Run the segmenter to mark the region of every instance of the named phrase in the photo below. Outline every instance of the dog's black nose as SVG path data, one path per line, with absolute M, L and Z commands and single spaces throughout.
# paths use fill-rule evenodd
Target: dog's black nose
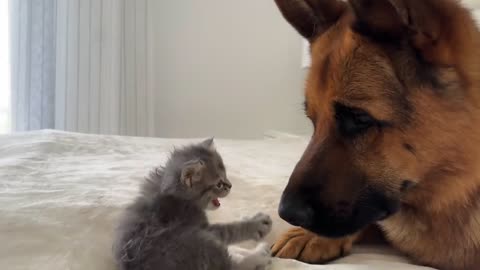
M 313 211 L 311 207 L 301 198 L 296 196 L 289 196 L 284 194 L 281 200 L 278 211 L 280 217 L 289 223 L 294 226 L 307 227 L 311 222 L 313 215 Z

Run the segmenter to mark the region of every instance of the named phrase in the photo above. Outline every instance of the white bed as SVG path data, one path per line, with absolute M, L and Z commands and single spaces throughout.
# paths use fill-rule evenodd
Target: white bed
M 0 270 L 107 270 L 114 269 L 111 253 L 112 232 L 120 210 L 136 196 L 138 184 L 152 166 L 162 163 L 172 146 L 185 144 L 193 140 L 180 140 L 91 135 L 47 130 L 20 134 L 0 136 Z M 261 140 L 250 141 L 230 140 L 216 140 L 217 147 L 224 158 L 230 178 L 234 186 L 231 195 L 222 201 L 222 208 L 210 214 L 212 221 L 229 221 L 261 211 L 271 214 L 274 219 L 274 229 L 266 240 L 270 242 L 289 226 L 275 214 L 280 194 L 295 164 L 307 142 L 305 138 L 277 134 Z M 272 269 L 331 269 L 335 270 L 384 269 L 399 269 L 410 270 L 427 268 L 412 265 L 404 258 L 385 248 L 377 247 L 363 247 L 355 249 L 352 255 L 326 266 L 312 266 L 289 260 L 274 260 Z

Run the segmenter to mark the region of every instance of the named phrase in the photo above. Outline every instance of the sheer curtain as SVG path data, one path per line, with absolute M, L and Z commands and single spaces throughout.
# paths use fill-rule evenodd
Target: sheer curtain
M 10 8 L 12 63 L 12 95 L 13 129 L 17 131 L 52 128 L 79 132 L 147 136 L 153 135 L 153 102 L 151 56 L 152 49 L 148 9 L 150 0 L 10 0 Z
M 10 65 L 9 38 L 8 1 L 0 1 L 0 134 L 7 133 L 10 131 Z
M 54 109 L 55 47 L 55 9 L 56 1 L 50 0 L 34 0 L 30 1 L 10 1 L 11 49 L 11 55 L 12 75 L 11 79 L 12 93 L 12 128 L 16 131 L 21 131 L 54 127 Z

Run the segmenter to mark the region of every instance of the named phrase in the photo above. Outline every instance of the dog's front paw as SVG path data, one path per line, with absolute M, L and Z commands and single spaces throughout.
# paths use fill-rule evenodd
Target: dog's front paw
M 345 255 L 351 250 L 353 242 L 354 242 L 357 236 L 356 235 L 332 239 L 321 237 L 315 234 L 301 228 L 293 228 L 281 236 L 278 240 L 272 247 L 272 253 L 274 257 L 294 259 L 308 263 L 318 264 L 327 262 Z
M 252 232 L 252 236 L 254 240 L 259 240 L 263 238 L 271 231 L 272 227 L 272 220 L 269 215 L 263 213 L 259 213 L 248 220 L 251 225 Z

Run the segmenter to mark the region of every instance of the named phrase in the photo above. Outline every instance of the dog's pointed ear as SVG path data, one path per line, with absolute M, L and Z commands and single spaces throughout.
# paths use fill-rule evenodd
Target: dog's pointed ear
M 277 5 L 285 19 L 304 37 L 311 42 L 334 24 L 346 9 L 347 6 L 345 2 L 341 0 L 275 0 Z
M 375 38 L 394 43 L 400 44 L 401 39 L 407 40 L 419 53 L 426 61 L 436 64 L 451 64 L 452 60 L 452 56 L 453 46 L 461 40 L 454 40 L 459 37 L 457 29 L 463 25 L 467 27 L 475 24 L 465 20 L 472 20 L 467 10 L 462 7 L 457 1 L 431 0 L 348 0 L 351 7 L 355 15 L 355 21 L 353 25 L 353 29 L 362 34 Z
M 349 0 L 349 2 L 355 15 L 355 20 L 353 26 L 354 31 L 378 40 L 385 41 L 391 40 L 396 41 L 401 38 L 406 36 L 408 28 L 408 18 L 406 14 L 403 14 L 402 9 L 392 1 L 388 0 Z
M 465 43 L 461 40 L 455 40 L 459 37 L 469 36 L 464 34 L 457 35 L 459 30 L 464 26 L 466 31 L 470 31 L 466 29 L 471 25 L 475 26 L 475 22 L 465 23 L 465 20 L 471 19 L 471 16 L 467 10 L 462 7 L 458 1 L 429 0 L 425 1 L 405 0 L 401 0 L 405 3 L 403 7 L 407 10 L 409 21 L 409 28 L 411 29 L 410 40 L 412 44 L 420 53 L 426 61 L 436 64 L 449 65 L 453 64 L 453 53 L 458 50 L 456 43 Z

